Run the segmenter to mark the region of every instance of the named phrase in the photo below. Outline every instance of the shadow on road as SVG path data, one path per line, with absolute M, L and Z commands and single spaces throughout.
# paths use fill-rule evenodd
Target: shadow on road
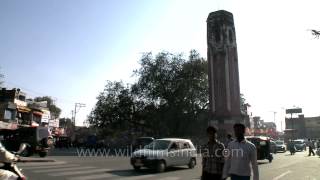
M 134 169 L 122 170 L 115 170 L 109 171 L 107 172 L 122 177 L 142 176 L 151 174 L 155 174 L 156 173 L 154 169 L 144 168 L 138 171 L 132 170 Z M 162 173 L 170 172 L 175 171 L 186 170 L 190 168 L 184 167 L 168 167 L 165 172 Z
M 269 164 L 269 162 L 258 162 L 258 166 L 259 165 Z

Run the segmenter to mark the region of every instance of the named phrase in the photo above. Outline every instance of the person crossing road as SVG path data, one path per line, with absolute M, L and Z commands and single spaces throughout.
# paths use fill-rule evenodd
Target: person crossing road
M 315 156 L 314 149 L 313 151 L 314 147 L 314 144 L 311 139 L 308 139 L 307 146 L 308 144 L 309 152 L 308 156 L 311 156 L 311 153 L 314 157 Z

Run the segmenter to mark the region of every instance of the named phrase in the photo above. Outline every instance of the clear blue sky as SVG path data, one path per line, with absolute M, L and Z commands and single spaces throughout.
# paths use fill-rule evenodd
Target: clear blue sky
M 114 0 L 70 0 L 66 1 L 60 0 L 53 1 L 45 0 L 34 1 L 0 0 L 0 62 L 1 70 L 5 75 L 5 85 L 10 88 L 19 87 L 28 93 L 30 97 L 48 95 L 56 98 L 56 102 L 63 110 L 62 117 L 70 117 L 75 102 L 86 103 L 87 107 L 80 110 L 77 120 L 79 126 L 95 104 L 96 96 L 103 90 L 106 80 L 122 80 L 126 82 L 132 82 L 132 71 L 138 68 L 138 61 L 142 52 L 150 52 L 156 53 L 162 50 L 173 52 L 184 52 L 186 55 L 191 48 L 197 50 L 206 58 L 206 19 L 209 13 L 216 10 L 223 9 L 230 11 L 234 14 L 238 47 L 241 91 L 247 98 L 252 107 L 253 114 L 262 116 L 267 121 L 273 120 L 273 111 L 277 111 L 280 119 L 283 114 L 282 107 L 286 108 L 294 105 L 303 107 L 306 115 L 320 115 L 320 111 L 318 107 L 320 87 L 317 83 L 320 76 L 319 65 L 319 50 L 320 40 L 313 39 L 308 29 L 320 29 L 320 14 L 319 10 L 320 4 L 316 1 L 258 1 L 234 1 L 210 0 L 206 1 L 164 0 L 138 0 L 134 1 Z

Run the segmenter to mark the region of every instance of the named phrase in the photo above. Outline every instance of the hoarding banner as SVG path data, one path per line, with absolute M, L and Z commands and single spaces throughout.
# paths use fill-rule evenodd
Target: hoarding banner
M 302 109 L 300 108 L 296 108 L 292 109 L 286 109 L 286 114 L 291 114 L 298 113 L 302 113 Z

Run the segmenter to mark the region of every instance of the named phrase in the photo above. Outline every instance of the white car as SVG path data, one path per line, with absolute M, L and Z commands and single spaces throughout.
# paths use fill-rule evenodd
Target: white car
M 140 170 L 141 166 L 142 167 L 154 168 L 158 172 L 163 172 L 167 167 L 176 166 L 181 166 L 186 165 L 190 168 L 194 168 L 196 164 L 196 156 L 197 152 L 192 142 L 188 139 L 168 138 L 162 139 L 157 139 L 150 144 L 146 146 L 142 149 L 134 152 L 131 158 L 131 164 L 135 170 Z
M 277 140 L 279 141 L 275 141 L 276 145 L 276 152 L 282 151 L 280 152 L 286 152 L 286 147 L 284 141 Z

